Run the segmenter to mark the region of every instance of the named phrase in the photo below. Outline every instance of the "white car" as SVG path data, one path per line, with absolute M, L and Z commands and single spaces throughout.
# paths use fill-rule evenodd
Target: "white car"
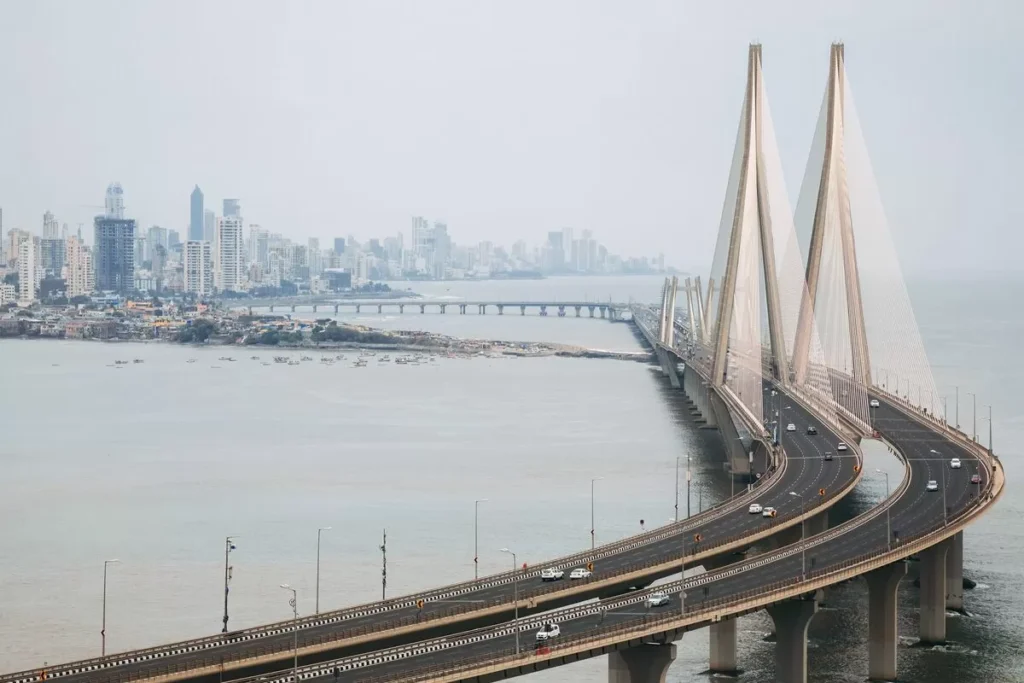
M 938 490 L 938 483 L 934 480 L 929 480 L 926 485 L 926 491 L 933 492 Z
M 786 431 L 791 432 L 795 432 L 796 428 L 795 424 L 791 423 L 789 423 L 786 428 Z
M 548 622 L 536 633 L 536 641 L 545 641 L 560 636 L 560 628 L 558 624 Z
M 577 580 L 584 579 L 588 578 L 592 576 L 592 572 L 585 568 L 581 567 L 572 570 L 570 574 L 570 580 Z
M 764 518 L 768 518 L 772 517 L 775 513 L 775 508 L 768 506 L 769 507 L 764 507 L 762 511 L 762 515 Z
M 748 507 L 749 514 L 758 514 L 762 513 L 763 509 L 762 505 L 758 503 L 753 503 Z
M 950 462 L 950 467 L 953 469 L 960 469 L 961 467 L 961 460 L 958 458 L 952 458 Z
M 846 443 L 840 441 L 837 445 L 837 451 L 843 452 L 848 451 L 848 447 Z
M 871 399 L 869 402 L 869 406 L 872 408 L 876 408 L 880 407 L 880 402 L 876 399 Z
M 646 601 L 647 607 L 654 607 L 663 606 L 669 604 L 670 600 L 669 596 L 665 593 L 660 591 L 651 594 Z
M 564 576 L 564 570 L 556 568 L 547 568 L 541 571 L 541 577 L 542 581 L 554 581 L 561 580 Z

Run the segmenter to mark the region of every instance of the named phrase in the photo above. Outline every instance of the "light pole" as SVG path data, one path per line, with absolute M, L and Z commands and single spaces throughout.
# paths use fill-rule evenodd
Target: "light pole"
M 591 529 L 590 531 L 592 543 L 592 550 L 595 550 L 595 527 L 594 504 L 594 496 L 595 490 L 594 485 L 596 481 L 603 480 L 604 477 L 591 478 Z
M 227 536 L 225 540 L 224 589 L 224 601 L 223 624 L 222 633 L 228 633 L 228 620 L 229 622 L 228 606 L 229 584 L 233 568 L 229 563 L 229 553 L 237 548 L 232 541 L 238 536 Z
M 943 421 L 946 428 L 948 428 L 949 424 L 948 417 L 948 396 L 942 396 L 941 398 L 943 405 Z
M 967 392 L 972 398 L 972 440 L 977 441 L 977 426 L 976 403 L 976 394 L 973 392 Z
M 686 459 L 687 466 L 686 473 L 686 492 L 687 514 L 687 519 L 689 519 L 691 512 L 690 498 L 691 480 L 691 456 L 687 454 Z
M 940 453 L 934 449 L 930 449 L 930 453 L 940 457 L 936 459 L 940 461 L 940 470 L 942 482 L 943 510 L 943 525 L 947 525 L 947 504 L 946 497 L 945 474 L 945 466 L 941 464 L 943 459 Z
M 105 635 L 106 613 L 107 578 L 107 569 L 109 564 L 114 563 L 119 563 L 120 559 L 110 559 L 104 561 L 103 583 L 102 602 L 102 614 L 101 637 L 101 656 L 105 656 Z
M 487 503 L 488 499 L 479 499 L 474 501 L 474 570 L 474 580 L 478 580 L 478 561 L 479 557 L 478 548 L 478 515 L 479 505 L 482 501 Z
M 801 579 L 805 578 L 806 572 L 806 548 L 804 544 L 805 538 L 805 534 L 806 520 L 802 519 L 801 522 L 801 556 L 802 568 Z M 800 498 L 801 504 L 801 515 L 804 515 L 804 497 L 799 493 L 791 491 L 789 495 Z
M 679 520 L 679 483 L 680 461 L 680 456 L 676 456 L 675 467 L 675 494 L 674 515 L 674 519 Z
M 886 510 L 887 530 L 887 549 L 891 549 L 891 537 L 892 539 L 891 529 L 890 506 L 887 506 Z M 886 483 L 886 499 L 890 497 L 889 477 L 888 473 L 876 468 L 876 472 L 884 475 Z
M 327 530 L 331 530 L 331 526 L 318 528 L 317 533 L 317 550 L 316 573 L 315 604 L 315 613 L 319 613 L 319 597 L 320 575 L 320 554 L 321 532 Z
M 519 576 L 517 559 L 515 552 L 507 548 L 502 548 L 501 552 L 510 554 L 512 556 L 514 577 L 513 581 L 514 587 L 514 620 L 515 642 L 515 650 L 517 656 L 520 652 L 519 625 L 518 608 L 518 576 Z
M 297 602 L 297 591 L 288 584 L 284 583 L 279 586 L 291 592 L 292 596 L 289 603 L 293 610 L 294 627 L 293 634 L 293 679 L 294 683 L 298 683 L 298 679 L 297 670 L 298 666 L 297 651 L 298 621 Z
M 988 445 L 988 449 L 991 454 L 992 452 L 992 408 L 991 404 L 986 406 L 982 406 L 988 408 L 988 415 L 987 419 L 989 424 Z

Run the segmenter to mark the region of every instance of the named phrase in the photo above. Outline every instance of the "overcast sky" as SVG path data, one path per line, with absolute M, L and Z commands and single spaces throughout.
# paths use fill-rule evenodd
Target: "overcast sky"
M 589 229 L 615 253 L 650 255 L 661 251 L 677 266 L 707 268 L 711 260 L 743 93 L 748 42 L 763 43 L 765 79 L 790 194 L 796 200 L 825 82 L 830 41 L 845 40 L 847 69 L 900 258 L 909 271 L 938 267 L 1020 269 L 1024 225 L 1021 117 L 1024 62 L 1019 45 L 1024 5 L 1006 0 L 865 2 L 516 1 L 384 1 L 0 0 L 0 199 L 5 225 L 41 231 L 42 213 L 49 209 L 64 223 L 90 222 L 110 180 L 123 183 L 129 216 L 185 232 L 189 194 L 197 182 L 219 214 L 223 197 L 240 197 L 245 219 L 296 239 L 353 235 L 360 239 L 405 232 L 414 213 L 445 222 L 457 243 L 541 241 L 549 229 Z

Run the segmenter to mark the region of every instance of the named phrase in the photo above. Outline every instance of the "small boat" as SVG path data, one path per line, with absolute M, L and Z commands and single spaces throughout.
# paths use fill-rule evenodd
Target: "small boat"
M 264 366 L 270 366 L 271 364 L 272 363 L 264 362 L 261 364 Z
M 303 361 L 312 361 L 313 359 L 312 357 L 303 355 L 300 360 Z
M 190 363 L 195 363 L 197 359 L 193 358 L 190 358 L 185 362 Z
M 274 362 L 279 364 L 288 363 L 290 359 L 286 356 L 275 356 L 274 358 Z
M 142 359 L 135 359 L 134 358 L 133 363 L 138 364 L 144 363 L 144 360 Z
M 301 365 L 300 364 L 300 362 L 298 361 L 288 361 L 288 365 L 293 366 Z
M 250 359 L 254 360 L 258 360 L 261 358 L 258 356 L 254 355 L 250 357 L 252 358 Z
M 234 359 L 231 357 L 221 357 L 217 360 L 223 361 L 232 362 L 234 362 Z
M 128 363 L 128 361 L 124 360 L 115 360 L 115 364 L 118 365 L 127 365 Z

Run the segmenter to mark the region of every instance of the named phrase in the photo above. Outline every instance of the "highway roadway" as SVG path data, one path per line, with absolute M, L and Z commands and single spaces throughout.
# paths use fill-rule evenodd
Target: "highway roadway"
M 904 454 L 910 467 L 908 485 L 901 492 L 898 487 L 889 509 L 892 531 L 904 538 L 931 531 L 942 526 L 944 501 L 951 515 L 965 508 L 982 488 L 990 473 L 971 453 L 884 403 L 874 410 L 875 425 L 885 438 Z M 686 579 L 686 609 L 700 609 L 705 603 L 734 596 L 779 582 L 799 578 L 813 563 L 819 572 L 870 553 L 888 549 L 887 516 L 878 507 L 840 526 L 808 539 L 805 555 L 798 546 L 789 546 L 710 573 Z M 480 659 L 497 659 L 515 652 L 515 629 L 506 624 L 307 667 L 300 671 L 301 681 L 332 677 L 339 683 L 413 674 L 418 670 Z M 553 647 L 575 636 L 586 636 L 615 623 L 680 612 L 678 582 L 637 592 L 598 605 L 593 603 L 522 619 L 519 624 L 521 649 L 533 649 L 536 631 L 548 620 L 560 624 L 561 636 L 548 643 Z M 662 590 L 671 596 L 668 606 L 645 608 L 646 594 Z M 270 683 L 284 683 L 290 672 L 262 678 Z M 926 491 L 926 481 L 934 480 L 947 488 L 934 492 Z M 951 469 L 950 458 L 960 457 L 962 469 Z M 978 472 L 983 479 L 983 484 L 970 484 L 971 475 Z
M 273 625 L 108 657 L 101 662 L 75 663 L 48 668 L 47 678 L 80 683 L 164 675 L 170 669 L 177 671 L 257 656 L 268 651 L 280 651 L 282 660 L 289 658 L 295 626 L 287 621 Z M 515 589 L 510 574 L 486 577 L 476 583 L 438 589 L 423 596 L 427 602 L 421 611 L 412 596 L 319 615 L 300 622 L 298 641 L 300 648 L 343 636 L 346 631 L 364 634 L 368 628 L 375 631 L 356 647 L 339 643 L 337 654 L 350 654 L 399 643 L 388 637 L 389 628 L 421 622 L 457 607 L 469 612 L 467 603 L 476 602 L 481 608 L 500 603 L 510 603 Z M 800 512 L 801 499 L 788 494 L 795 490 L 811 507 L 823 488 L 829 496 L 840 492 L 854 480 L 857 457 L 851 449 L 844 457 L 836 449 L 839 438 L 797 403 L 782 396 L 772 398 L 770 384 L 765 384 L 765 410 L 777 400 L 783 427 L 791 421 L 798 427 L 795 432 L 780 431 L 788 462 L 778 482 L 764 490 L 757 502 L 777 509 L 780 518 Z M 684 538 L 689 540 L 698 528 L 705 546 L 762 530 L 773 522 L 748 513 L 744 503 L 739 510 L 714 509 L 683 524 L 650 532 L 627 543 L 597 548 L 593 555 L 595 568 L 592 583 L 628 568 L 678 558 Z M 532 565 L 520 575 L 518 588 L 520 599 L 534 592 L 556 590 L 554 585 L 541 583 L 539 571 L 553 563 Z M 39 679 L 39 671 L 0 676 L 0 683 L 28 683 Z M 222 681 L 256 672 L 243 669 L 227 669 L 217 678 Z M 586 564 L 590 552 L 570 563 L 554 563 L 568 570 Z M 545 596 L 545 609 L 580 598 L 569 598 L 558 604 L 556 595 Z M 823 452 L 832 451 L 837 457 L 832 462 L 823 461 Z M 818 429 L 818 435 L 806 435 L 806 427 L 813 423 Z M 460 631 L 459 623 L 451 623 L 444 632 Z M 405 641 L 415 639 L 415 634 L 407 634 Z M 176 676 L 176 680 L 186 680 L 189 676 Z M 561 585 L 569 588 L 568 578 Z

